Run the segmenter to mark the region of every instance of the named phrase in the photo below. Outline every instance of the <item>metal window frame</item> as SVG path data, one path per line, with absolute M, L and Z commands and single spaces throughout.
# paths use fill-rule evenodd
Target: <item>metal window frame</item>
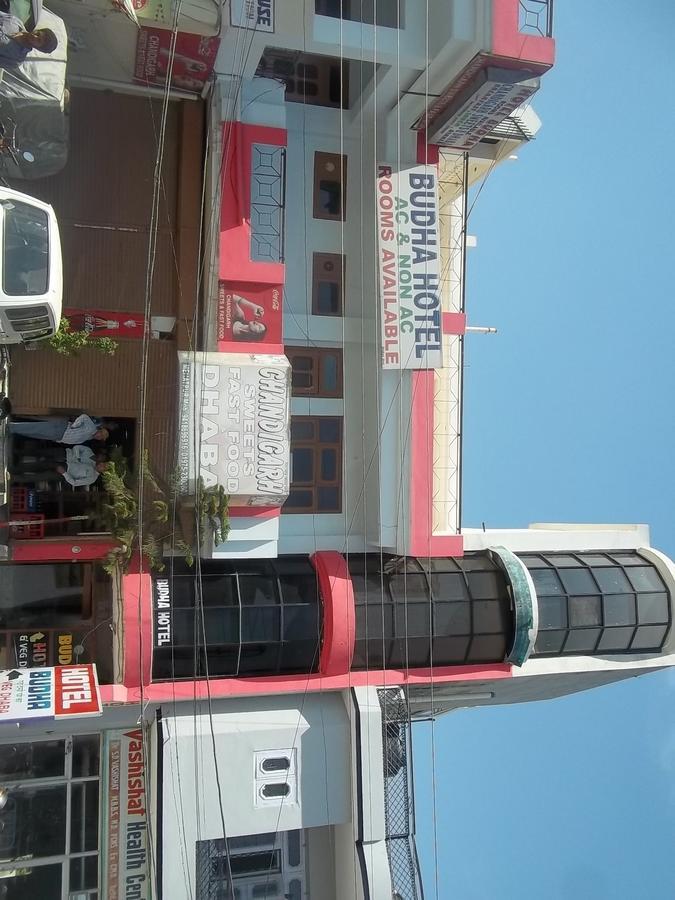
M 256 834 L 250 835 L 250 841 L 246 844 L 246 836 L 235 838 L 237 846 L 229 846 L 230 858 L 249 855 L 256 852 L 265 851 L 280 852 L 280 872 L 264 871 L 258 874 L 238 876 L 233 877 L 234 886 L 240 890 L 244 899 L 252 897 L 252 889 L 275 879 L 281 882 L 284 890 L 288 890 L 291 881 L 300 880 L 303 890 L 303 897 L 307 882 L 306 860 L 307 856 L 306 849 L 307 838 L 305 830 L 300 830 L 300 858 L 297 865 L 292 865 L 289 858 L 289 836 L 297 834 L 297 830 L 287 832 L 278 831 L 271 835 L 261 835 L 267 839 L 261 842 Z M 219 876 L 210 865 L 214 860 L 222 858 L 225 854 L 224 838 L 195 841 L 196 873 L 195 900 L 215 900 L 222 897 L 222 889 L 228 887 L 227 878 Z
M 307 449 L 313 451 L 313 481 L 306 483 L 293 482 L 291 465 L 291 475 L 290 492 L 294 490 L 294 485 L 299 490 L 306 491 L 311 494 L 311 504 L 303 507 L 282 507 L 282 513 L 291 515 L 304 514 L 323 514 L 330 515 L 342 513 L 343 503 L 344 428 L 344 421 L 343 416 L 305 415 L 291 415 L 291 439 L 290 443 L 291 459 L 294 449 Z M 335 481 L 324 480 L 320 476 L 320 454 L 323 449 L 334 449 L 337 454 L 337 468 Z M 318 502 L 318 490 L 323 487 L 336 488 L 338 492 L 338 506 L 334 509 L 320 509 Z M 320 422 L 328 420 L 337 422 L 339 427 L 339 436 L 337 441 L 321 441 L 319 429 Z M 293 422 L 311 422 L 314 430 L 312 438 L 293 439 L 292 427 Z
M 314 219 L 339 222 L 346 222 L 347 208 L 347 165 L 348 159 L 347 155 L 334 152 L 315 150 L 313 160 L 313 188 L 312 215 Z M 337 183 L 340 191 L 340 211 L 336 214 L 332 214 L 323 209 L 320 200 L 320 186 L 322 180 L 329 180 L 321 170 L 328 162 L 336 167 L 335 173 L 329 173 L 330 179 Z
M 538 37 L 551 38 L 553 34 L 553 16 L 554 0 L 519 0 L 518 7 L 518 30 L 520 34 Z M 530 18 L 534 16 L 534 21 Z
M 297 602 L 286 601 L 281 577 L 292 578 L 291 574 L 278 570 L 273 560 L 256 560 L 248 567 L 243 559 L 235 571 L 225 571 L 219 574 L 233 578 L 236 592 L 237 604 L 208 606 L 208 610 L 227 610 L 238 609 L 238 644 L 209 641 L 206 627 L 202 617 L 206 608 L 197 602 L 197 594 L 193 594 L 193 607 L 184 607 L 194 613 L 193 643 L 171 644 L 172 653 L 176 648 L 193 647 L 197 659 L 201 654 L 208 655 L 209 651 L 216 653 L 225 648 L 237 649 L 236 671 L 226 675 L 210 673 L 215 677 L 245 677 L 251 673 L 241 671 L 244 647 L 250 644 L 263 644 L 276 647 L 276 652 L 272 675 L 282 675 L 283 652 L 286 642 L 284 638 L 286 621 L 286 607 L 298 607 Z M 273 584 L 276 603 L 259 607 L 279 609 L 279 630 L 275 641 L 243 641 L 242 611 L 246 608 L 254 608 L 254 605 L 244 603 L 240 577 L 267 579 Z M 322 626 L 320 595 L 317 582 L 315 593 L 306 606 L 317 611 L 317 624 L 316 643 L 320 645 Z M 203 663 L 199 663 L 192 675 L 157 680 L 191 681 L 206 676 L 201 670 Z M 194 575 L 178 573 L 173 575 L 174 579 L 182 578 L 189 579 L 189 583 L 194 584 Z M 307 559 L 308 568 L 305 573 L 296 573 L 302 578 L 313 574 L 314 570 Z M 153 617 L 156 611 L 155 595 L 153 590 Z M 318 664 L 318 653 L 315 653 L 315 663 L 312 672 Z
M 344 316 L 345 297 L 344 288 L 346 277 L 346 259 L 345 254 L 317 251 L 312 254 L 312 315 L 333 318 L 340 318 Z M 320 312 L 318 296 L 320 282 L 325 282 L 336 285 L 338 290 L 339 304 L 338 311 L 333 313 Z M 334 273 L 326 274 L 320 270 L 327 261 L 333 264 L 335 277 L 328 277 Z
M 349 108 L 349 76 L 350 60 L 328 55 L 319 54 L 285 48 L 267 46 L 262 53 L 255 72 L 256 76 L 269 78 L 283 83 L 285 87 L 285 101 L 336 110 Z M 330 98 L 331 82 L 336 74 L 336 69 L 342 73 L 338 76 L 341 89 L 340 101 L 336 102 Z M 317 66 L 317 72 L 315 78 L 299 70 L 305 66 Z M 275 61 L 285 62 L 291 71 L 282 72 L 275 68 Z M 311 85 L 316 88 L 316 93 L 312 94 L 300 89 L 300 85 Z
M 394 610 L 402 606 L 404 610 L 405 631 L 402 635 L 397 632 L 395 611 L 393 618 L 393 635 L 382 635 L 384 663 L 385 668 L 391 668 L 391 646 L 397 642 L 405 642 L 405 667 L 427 666 L 432 662 L 437 665 L 473 665 L 472 650 L 473 638 L 504 635 L 507 652 L 512 642 L 513 635 L 501 631 L 487 632 L 475 630 L 475 614 L 474 603 L 478 599 L 473 596 L 468 578 L 472 571 L 494 573 L 502 582 L 504 593 L 489 599 L 507 605 L 514 629 L 513 606 L 507 578 L 501 568 L 484 552 L 469 554 L 462 559 L 479 559 L 486 564 L 484 569 L 465 570 L 460 559 L 454 559 L 446 572 L 437 572 L 430 567 L 425 559 L 392 557 L 385 565 L 382 577 L 384 596 L 377 596 L 373 602 L 362 601 L 357 592 L 355 605 L 366 607 L 366 619 L 370 607 L 378 608 L 382 604 L 388 604 Z M 410 659 L 407 629 L 407 609 L 410 602 L 406 599 L 401 603 L 394 599 L 391 588 L 392 577 L 403 578 L 407 575 L 424 577 L 426 589 L 426 600 L 431 605 L 429 647 L 430 659 L 426 662 Z M 463 659 L 452 662 L 441 660 L 433 653 L 434 637 L 452 637 L 453 635 L 438 634 L 436 623 L 437 606 L 443 602 L 468 604 L 469 618 L 469 634 L 456 637 L 467 637 L 467 644 Z M 432 588 L 432 578 L 433 574 L 458 574 L 463 580 L 468 600 L 445 601 Z M 368 636 L 357 634 L 355 639 L 368 641 Z M 374 561 L 379 564 L 379 556 Z M 405 570 L 399 569 L 402 564 Z
M 662 577 L 653 563 L 636 551 L 625 551 L 599 550 L 597 551 L 570 551 L 554 553 L 536 552 L 518 554 L 531 559 L 537 558 L 544 561 L 546 565 L 531 567 L 525 563 L 529 572 L 542 569 L 554 572 L 562 590 L 559 596 L 565 605 L 566 621 L 566 628 L 546 628 L 539 624 L 539 632 L 566 632 L 559 651 L 537 651 L 536 644 L 531 657 L 540 658 L 548 658 L 591 655 L 627 655 L 660 652 L 667 641 L 672 625 L 672 596 Z M 640 623 L 639 612 L 639 599 L 642 594 L 656 593 L 654 591 L 641 591 L 634 589 L 613 594 L 603 590 L 593 572 L 594 568 L 615 568 L 621 572 L 632 587 L 631 582 L 627 575 L 627 570 L 634 567 L 625 565 L 615 558 L 616 553 L 628 554 L 644 562 L 644 566 L 651 568 L 661 582 L 662 588 L 658 593 L 666 593 L 668 613 L 666 622 L 656 623 Z M 599 596 L 601 601 L 600 610 L 600 624 L 589 626 L 570 626 L 570 602 L 573 597 Z M 614 596 L 632 596 L 636 621 L 615 625 L 607 625 L 605 618 L 605 597 Z M 564 570 L 588 570 L 597 589 L 595 593 L 584 595 L 570 593 L 566 588 L 559 572 Z M 632 648 L 641 624 L 646 625 L 666 626 L 661 646 Z M 586 652 L 572 651 L 565 653 L 566 647 L 573 632 L 588 631 L 600 628 L 593 650 Z M 626 650 L 600 649 L 603 638 L 613 630 L 630 627 L 634 629 Z M 581 557 L 588 555 L 604 556 L 607 563 L 603 566 L 592 566 Z M 570 557 L 576 560 L 577 566 L 556 566 L 555 559 L 561 557 Z M 541 594 L 545 597 L 555 595 Z
M 0 872 L 13 870 L 19 867 L 23 869 L 33 869 L 48 865 L 62 864 L 61 898 L 67 900 L 73 892 L 70 888 L 70 861 L 76 858 L 99 857 L 99 870 L 97 887 L 83 890 L 76 889 L 77 893 L 87 896 L 100 889 L 101 877 L 99 856 L 101 848 L 102 826 L 102 805 L 100 801 L 100 790 L 102 781 L 101 764 L 103 759 L 101 733 L 92 733 L 50 737 L 49 741 L 64 740 L 64 775 L 42 778 L 2 779 L 2 785 L 7 788 L 28 787 L 66 787 L 66 810 L 64 824 L 65 849 L 63 854 L 0 862 Z M 97 849 L 92 851 L 83 851 L 71 852 L 72 785 L 96 781 L 99 785 L 99 808 L 97 832 Z M 86 736 L 99 736 L 99 774 L 94 776 L 72 776 L 73 749 L 73 738 Z M 17 740 L 3 743 L 19 744 L 42 743 L 33 737 L 22 737 Z
M 311 384 L 308 388 L 295 387 L 292 382 L 292 396 L 309 396 L 330 399 L 342 399 L 344 394 L 343 385 L 343 351 L 341 347 L 312 347 L 297 345 L 284 347 L 286 357 L 290 362 L 293 375 L 293 362 L 296 357 L 305 357 L 311 360 L 311 368 L 309 372 Z M 337 370 L 337 384 L 335 391 L 330 391 L 325 388 L 323 374 L 323 361 L 331 357 L 335 358 Z

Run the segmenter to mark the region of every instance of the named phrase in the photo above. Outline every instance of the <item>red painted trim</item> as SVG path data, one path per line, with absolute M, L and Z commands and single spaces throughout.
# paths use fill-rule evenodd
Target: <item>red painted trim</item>
M 454 312 L 442 312 L 442 333 L 453 335 L 464 335 L 466 331 L 466 314 Z
M 284 344 L 272 344 L 256 342 L 241 342 L 237 341 L 235 350 L 231 341 L 217 341 L 218 352 L 230 353 L 234 352 L 261 355 L 259 354 L 280 355 L 284 355 Z
M 329 676 L 319 674 L 313 675 L 279 676 L 263 678 L 212 678 L 207 686 L 206 680 L 165 682 L 150 684 L 143 690 L 143 698 L 151 702 L 163 702 L 177 700 L 192 701 L 198 699 L 246 696 L 308 693 L 343 690 L 352 687 L 369 686 L 424 685 L 432 683 L 432 671 L 428 668 L 408 670 L 374 670 Z M 433 670 L 433 685 L 451 682 L 470 682 L 484 680 L 500 680 L 512 677 L 512 667 L 506 663 L 482 666 L 468 666 L 438 667 Z M 120 702 L 137 703 L 141 700 L 140 688 L 120 685 L 100 685 L 101 697 L 104 703 Z
M 422 557 L 437 556 L 463 556 L 463 539 L 461 535 L 432 535 L 433 462 L 434 390 L 434 373 L 431 369 L 412 372 L 412 408 L 410 460 L 411 478 L 409 497 L 409 526 L 407 553 Z M 426 144 L 426 131 L 420 131 L 417 135 L 417 162 L 437 165 L 439 161 L 439 146 Z M 463 334 L 466 326 L 465 314 L 442 313 L 442 333 Z
M 413 537 L 408 541 L 408 551 L 410 555 L 420 557 L 462 557 L 464 552 L 463 541 L 463 535 L 422 535 Z
M 430 556 L 428 549 L 420 552 L 420 547 L 431 539 L 432 531 L 433 455 L 433 420 L 434 372 L 429 370 L 411 372 L 411 401 L 410 454 L 409 525 L 409 545 L 417 547 L 415 555 Z
M 433 516 L 432 504 L 433 492 L 433 437 L 434 415 L 434 373 L 431 369 L 412 372 L 412 403 L 410 437 L 410 471 L 408 551 L 410 555 L 422 557 L 441 556 L 463 556 L 463 537 L 459 535 L 434 535 L 432 530 Z
M 256 507 L 236 506 L 228 508 L 228 514 L 230 518 L 253 518 L 266 519 L 278 517 L 281 513 L 281 507 Z
M 522 34 L 518 29 L 519 7 L 519 0 L 493 0 L 492 19 L 493 28 L 491 49 L 493 54 L 525 62 L 538 64 L 542 72 L 552 67 L 555 61 L 555 42 L 553 38 Z
M 426 131 L 419 131 L 417 134 L 417 162 L 421 164 L 438 165 L 439 161 L 439 145 L 426 144 Z
M 264 143 L 280 146 L 287 146 L 287 131 L 282 129 L 231 121 L 223 123 L 223 153 L 227 155 L 224 161 L 221 188 L 220 238 L 219 257 L 219 279 L 224 280 L 260 283 L 283 284 L 285 280 L 285 267 L 283 263 L 255 262 L 250 259 L 250 193 L 252 144 Z M 255 345 L 255 351 L 247 351 L 242 343 L 242 352 L 260 352 L 260 345 Z
M 71 536 L 62 539 L 24 540 L 10 542 L 10 558 L 16 562 L 57 562 L 61 561 L 82 562 L 103 559 L 115 548 L 116 543 L 113 539 L 91 538 L 84 536 L 75 537 Z
M 320 674 L 332 676 L 349 672 L 353 657 L 355 637 L 355 607 L 353 587 L 346 561 L 337 551 L 318 551 L 309 558 L 317 573 L 323 608 L 323 639 L 319 663 Z
M 128 688 L 138 688 L 141 683 L 147 685 L 151 682 L 152 662 L 152 616 L 151 611 L 152 583 L 150 573 L 146 570 L 140 572 L 139 559 L 130 566 L 129 572 L 122 577 L 123 631 L 123 683 Z

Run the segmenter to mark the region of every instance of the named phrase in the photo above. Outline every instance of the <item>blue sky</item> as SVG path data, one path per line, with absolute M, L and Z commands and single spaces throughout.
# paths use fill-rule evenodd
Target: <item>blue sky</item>
M 544 124 L 536 141 L 492 173 L 472 213 L 469 231 L 479 238 L 469 257 L 467 308 L 470 323 L 498 326 L 498 336 L 469 338 L 465 387 L 464 524 L 513 528 L 537 521 L 644 522 L 652 527 L 652 544 L 675 558 L 675 480 L 673 476 L 675 369 L 675 254 L 673 250 L 675 86 L 675 3 L 659 0 L 643 6 L 631 0 L 567 0 L 556 4 L 557 65 L 545 77 L 534 104 Z M 659 673 L 556 701 L 458 713 L 441 718 L 434 725 L 437 859 L 434 853 L 434 807 L 431 789 L 431 726 L 415 727 L 418 839 L 427 899 L 456 900 L 628 900 L 675 897 L 675 674 Z

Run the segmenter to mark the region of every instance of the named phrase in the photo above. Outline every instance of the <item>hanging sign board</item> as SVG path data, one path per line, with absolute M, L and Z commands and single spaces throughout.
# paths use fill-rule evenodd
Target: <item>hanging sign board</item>
M 487 66 L 477 73 L 470 83 L 430 126 L 428 135 L 430 143 L 459 150 L 469 150 L 485 137 L 512 112 L 532 97 L 539 87 L 540 81 L 529 72 Z
M 230 0 L 230 23 L 233 27 L 246 28 L 261 32 L 274 33 L 275 0 Z
M 430 369 L 442 367 L 442 312 L 440 284 L 437 172 L 436 167 L 421 165 L 396 171 L 390 164 L 379 164 L 377 171 L 377 209 L 379 281 L 382 312 L 382 364 L 385 369 Z
M 280 345 L 282 341 L 282 285 L 253 284 L 219 281 L 218 288 L 218 301 L 217 336 L 220 350 L 239 352 L 246 350 L 253 353 L 264 352 L 264 344 Z
M 69 630 L 51 629 L 44 631 L 37 629 L 30 631 L 17 631 L 9 633 L 10 641 L 13 652 L 10 656 L 14 657 L 13 664 L 19 668 L 28 668 L 58 665 L 71 665 L 75 659 L 73 649 L 80 641 L 80 635 Z
M 154 896 L 149 875 L 149 847 L 145 760 L 142 728 L 123 732 L 105 732 L 106 749 L 107 841 L 104 847 L 103 884 L 105 900 L 150 900 Z
M 259 354 L 189 353 L 178 353 L 180 361 L 178 475 L 180 493 L 194 494 L 197 478 L 201 477 L 205 487 L 222 485 L 234 506 L 281 506 L 288 496 L 290 461 L 290 365 L 284 356 Z
M 170 87 L 191 92 L 201 93 L 214 67 L 220 42 L 219 38 L 179 32 L 176 39 L 172 63 L 171 49 L 173 34 L 171 30 L 149 27 L 143 27 L 138 31 L 134 77 L 135 82 L 144 85 L 154 85 L 164 87 L 169 71 L 171 76 Z
M 95 664 L 25 669 L 0 670 L 0 722 L 20 722 L 41 719 L 58 719 L 84 716 L 101 715 L 102 710 Z

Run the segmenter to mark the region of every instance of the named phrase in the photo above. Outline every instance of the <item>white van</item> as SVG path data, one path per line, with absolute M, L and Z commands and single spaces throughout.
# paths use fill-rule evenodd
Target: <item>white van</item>
M 0 343 L 26 342 L 49 337 L 58 330 L 61 316 L 63 285 L 61 246 L 56 216 L 51 206 L 25 194 L 0 186 Z

